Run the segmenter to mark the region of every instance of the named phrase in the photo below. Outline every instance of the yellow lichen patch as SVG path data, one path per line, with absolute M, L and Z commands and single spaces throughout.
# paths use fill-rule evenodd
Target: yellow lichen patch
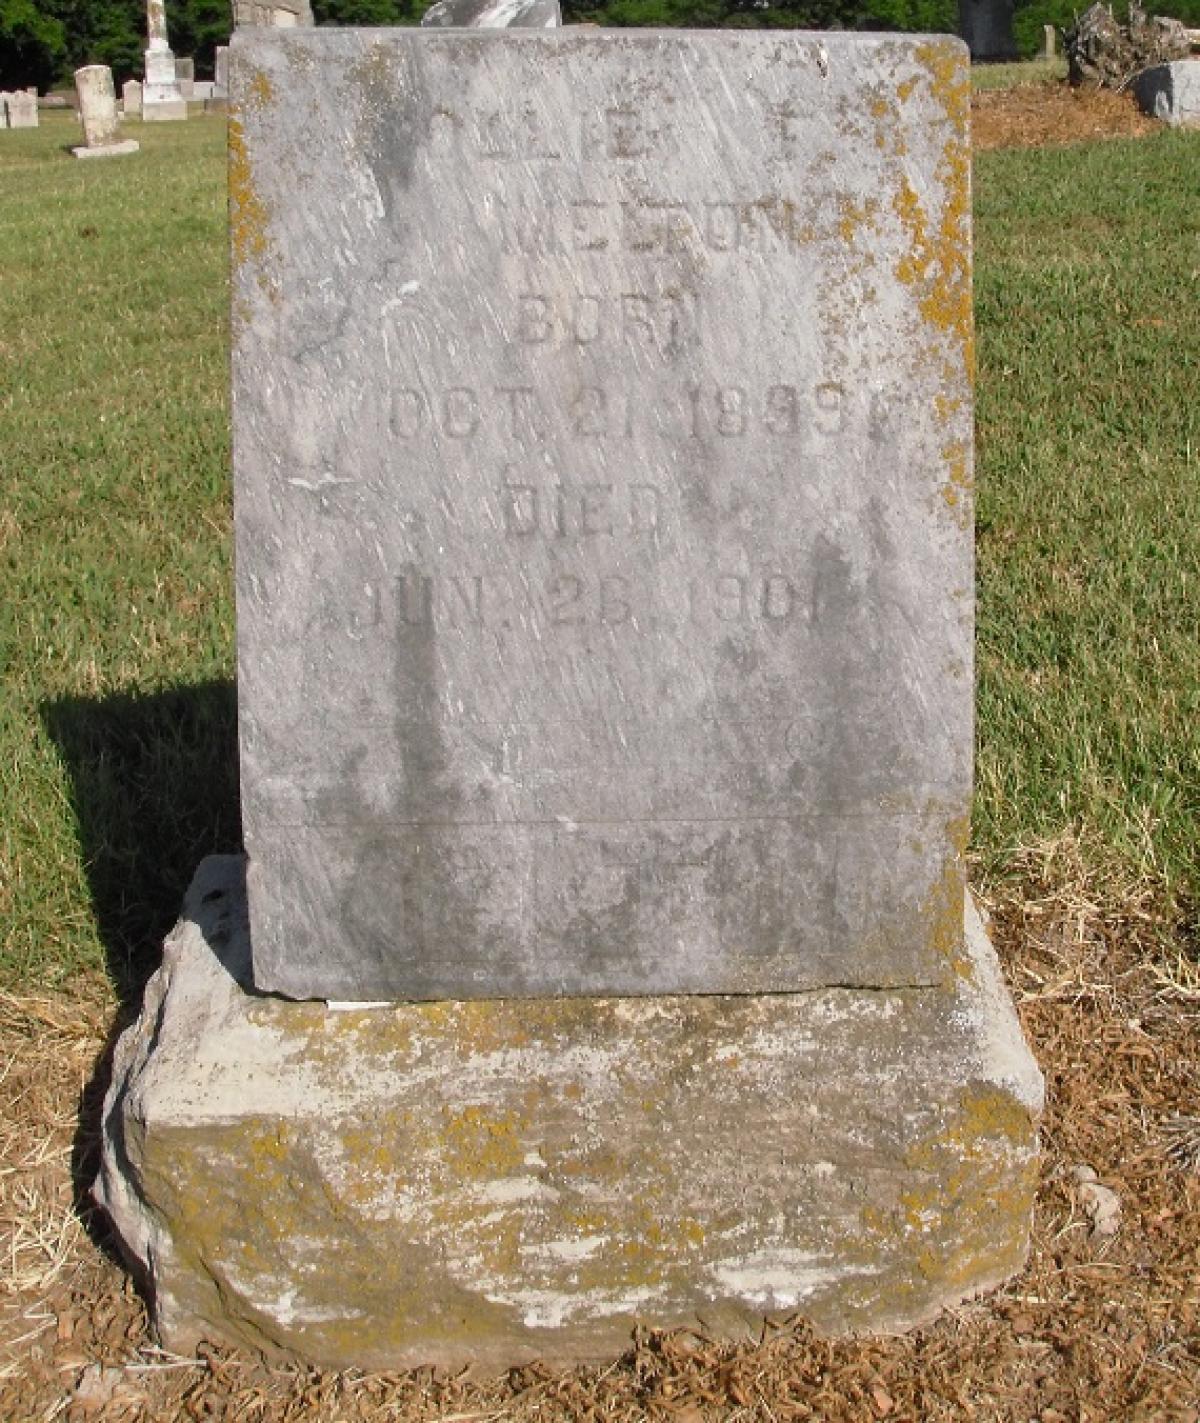
M 966 497 L 972 488 L 972 482 L 968 447 L 964 441 L 953 441 L 943 448 L 942 455 L 946 463 L 947 479 L 942 488 L 942 498 L 948 507 L 958 511 L 960 524 L 965 527 L 970 522 L 970 512 Z
M 261 111 L 271 102 L 274 96 L 273 86 L 267 76 L 263 72 L 257 71 L 246 87 L 241 107 L 250 111 Z
M 251 260 L 261 263 L 270 252 L 270 239 L 268 233 L 269 214 L 254 185 L 242 124 L 236 119 L 231 119 L 228 126 L 231 252 L 235 271 Z
M 936 173 L 945 195 L 937 225 L 931 223 L 906 174 L 892 204 L 908 237 L 908 249 L 897 265 L 897 276 L 902 283 L 917 289 L 918 310 L 929 324 L 959 341 L 963 366 L 969 381 L 974 379 L 974 340 L 968 224 L 970 201 L 970 156 L 968 131 L 970 104 L 969 78 L 960 45 L 934 42 L 917 47 L 916 58 L 928 74 L 932 97 L 940 104 L 952 128 L 952 136 L 946 143 Z
M 849 244 L 854 240 L 860 228 L 874 229 L 877 225 L 876 218 L 879 211 L 879 202 L 873 198 L 868 198 L 860 205 L 847 195 L 843 195 L 838 198 L 839 214 L 838 230 L 843 241 Z
M 441 1136 L 447 1165 L 457 1179 L 475 1180 L 512 1174 L 522 1166 L 524 1153 L 520 1131 L 522 1123 L 520 1116 L 512 1110 L 493 1110 L 476 1104 L 447 1112 Z
M 952 853 L 947 856 L 940 873 L 920 907 L 933 951 L 946 962 L 952 974 L 959 979 L 970 979 L 972 972 L 971 961 L 965 949 L 963 922 L 963 908 L 965 888 L 964 856 L 969 836 L 969 819 L 965 816 L 952 819 L 945 829 Z
M 934 399 L 935 414 L 939 422 L 943 424 L 948 424 L 962 407 L 963 403 L 961 399 L 939 393 Z

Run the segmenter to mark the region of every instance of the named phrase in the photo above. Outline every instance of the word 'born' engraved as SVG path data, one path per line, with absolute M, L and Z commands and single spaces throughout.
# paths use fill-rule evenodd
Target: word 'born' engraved
M 575 489 L 558 486 L 547 488 L 509 481 L 500 490 L 502 526 L 506 534 L 521 537 L 541 535 L 551 538 L 582 537 L 595 535 L 654 534 L 659 528 L 661 502 L 659 491 L 649 484 L 635 482 L 625 485 L 597 482 L 586 483 Z
M 516 339 L 526 345 L 571 344 L 586 346 L 610 341 L 648 347 L 664 354 L 673 354 L 699 339 L 699 303 L 695 293 L 681 290 L 652 294 L 629 291 L 613 297 L 582 292 L 564 297 L 525 292 L 518 297 Z

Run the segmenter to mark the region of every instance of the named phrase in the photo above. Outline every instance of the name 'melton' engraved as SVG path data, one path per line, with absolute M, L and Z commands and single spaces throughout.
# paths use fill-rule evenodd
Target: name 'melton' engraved
M 962 890 L 961 826 L 969 804 L 971 749 L 970 329 L 963 74 L 953 42 L 753 32 L 260 31 L 235 42 L 234 391 L 240 731 L 254 975 L 264 990 L 339 998 L 788 991 L 823 984 L 932 984 L 946 973 L 942 912 Z

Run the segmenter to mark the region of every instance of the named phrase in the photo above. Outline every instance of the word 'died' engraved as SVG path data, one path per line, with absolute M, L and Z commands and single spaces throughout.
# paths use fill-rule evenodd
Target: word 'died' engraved
M 606 483 L 586 483 L 576 490 L 559 486 L 548 488 L 508 481 L 499 490 L 503 530 L 508 534 L 519 537 L 542 535 L 550 538 L 583 537 L 595 535 L 654 534 L 659 528 L 661 502 L 658 489 L 645 483 L 616 484 Z
M 579 198 L 558 206 L 509 201 L 493 194 L 484 207 L 485 217 L 499 226 L 501 243 L 507 252 L 535 255 L 605 252 L 653 256 L 703 252 L 754 255 L 792 255 L 819 235 L 794 199 L 772 194 L 745 200 L 681 201 L 667 197 L 630 200 Z
M 555 296 L 539 293 L 523 293 L 518 297 L 516 340 L 528 345 L 573 344 L 582 346 L 611 342 L 642 346 L 664 355 L 674 354 L 699 340 L 699 302 L 696 294 L 689 291 L 672 291 L 655 294 L 628 292 L 615 296 L 580 293 L 568 296 Z

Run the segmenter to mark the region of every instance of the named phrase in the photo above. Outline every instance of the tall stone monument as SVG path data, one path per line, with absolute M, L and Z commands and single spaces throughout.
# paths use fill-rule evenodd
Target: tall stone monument
M 84 131 L 85 143 L 72 149 L 73 156 L 82 159 L 119 156 L 139 151 L 139 143 L 121 138 L 112 72 L 108 66 L 93 65 L 80 68 L 74 73 L 79 117 Z
M 213 1333 L 335 1364 L 507 1364 L 618 1353 L 637 1319 L 738 1334 L 763 1314 L 803 1310 L 828 1330 L 900 1327 L 1011 1274 L 1025 1254 L 1042 1089 L 964 882 L 972 749 L 972 346 L 967 55 L 953 39 L 739 32 L 430 30 L 243 32 L 234 37 L 230 146 L 240 727 L 246 858 L 205 861 L 138 1023 L 117 1048 L 99 1195 L 153 1286 L 158 1327 L 172 1349 Z
M 177 77 L 175 56 L 169 47 L 164 0 L 147 0 L 147 25 L 148 47 L 145 53 L 145 79 L 142 96 L 142 119 L 147 122 L 180 120 L 187 118 L 187 106 Z

